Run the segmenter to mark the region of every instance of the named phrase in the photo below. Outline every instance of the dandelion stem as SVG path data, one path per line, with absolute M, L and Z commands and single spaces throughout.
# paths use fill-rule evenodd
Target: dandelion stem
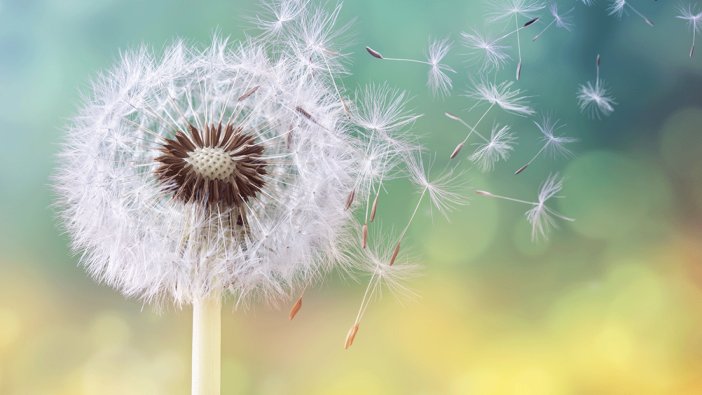
M 341 94 L 339 90 L 334 77 L 332 73 L 331 69 L 324 53 L 322 53 L 321 56 L 324 61 L 327 70 L 329 74 L 330 79 L 333 85 L 339 99 L 346 113 L 349 114 L 349 110 L 346 103 Z
M 538 152 L 526 163 L 515 172 L 515 174 L 519 174 L 522 172 L 536 160 L 544 151 L 547 148 L 548 144 L 544 144 Z
M 411 216 L 407 224 L 403 230 L 398 240 L 398 244 L 402 241 L 412 223 L 415 218 L 419 208 L 427 191 L 427 187 L 426 186 L 423 190 Z
M 627 3 L 626 5 L 637 15 L 643 19 L 645 23 L 652 27 L 654 26 L 654 24 L 649 18 L 644 15 L 634 7 L 631 4 Z
M 192 346 L 192 395 L 220 395 L 221 333 L 221 312 L 222 302 L 220 294 L 203 299 L 198 299 L 193 302 L 193 323 Z
M 465 126 L 470 129 L 469 133 L 466 136 L 462 141 L 462 144 L 465 144 L 473 133 L 474 133 L 484 140 L 484 141 L 488 142 L 490 141 L 477 131 L 477 128 L 491 110 L 495 105 L 493 102 L 486 110 L 475 124 L 474 126 L 471 126 L 461 119 L 457 118 L 458 121 Z
M 532 38 L 532 41 L 535 41 L 539 39 L 541 35 L 543 35 L 555 22 L 556 24 L 556 19 L 554 18 L 550 23 L 546 25 L 547 26 Z
M 520 203 L 529 205 L 533 206 L 537 206 L 538 204 L 539 203 L 508 197 L 494 194 L 485 192 L 479 191 L 479 194 L 488 197 L 505 200 Z
M 515 14 L 515 24 L 517 37 L 518 51 L 518 62 L 516 74 L 516 80 L 520 80 L 521 75 L 522 61 L 522 54 L 521 47 L 520 30 L 521 30 L 519 26 L 518 16 L 519 15 Z
M 690 50 L 689 55 L 691 59 L 694 55 L 695 49 L 696 42 L 695 44 L 696 38 L 696 30 L 697 30 L 696 26 L 693 26 L 692 44 Z
M 422 64 L 430 66 L 432 66 L 432 64 L 428 62 L 419 60 L 412 59 L 396 58 L 392 58 L 384 57 L 381 59 L 389 61 L 406 62 Z

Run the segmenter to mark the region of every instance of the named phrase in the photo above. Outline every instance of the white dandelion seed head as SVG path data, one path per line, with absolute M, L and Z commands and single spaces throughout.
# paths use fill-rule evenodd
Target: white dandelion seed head
M 544 150 L 551 154 L 553 157 L 560 156 L 571 156 L 572 152 L 566 145 L 574 143 L 579 139 L 575 138 L 556 134 L 557 131 L 565 126 L 559 120 L 555 119 L 548 115 L 543 115 L 540 121 L 534 121 L 535 126 L 537 127 L 542 134 L 542 140 L 544 144 Z
M 490 137 L 488 141 L 474 144 L 476 148 L 469 159 L 478 165 L 482 171 L 488 171 L 492 170 L 497 162 L 501 160 L 507 160 L 514 147 L 515 137 L 512 133 L 509 126 L 494 125 L 492 129 Z
M 508 62 L 510 58 L 506 51 L 510 48 L 508 46 L 502 45 L 495 40 L 490 39 L 486 36 L 476 30 L 469 33 L 463 31 L 461 35 L 465 46 L 469 49 L 471 56 L 474 56 L 480 64 L 482 71 L 488 71 L 502 68 Z
M 350 265 L 346 246 L 355 240 L 349 233 L 358 226 L 346 204 L 350 191 L 379 174 L 387 173 L 397 162 L 391 154 L 396 148 L 381 138 L 369 143 L 367 135 L 356 133 L 327 74 L 309 73 L 293 51 L 277 51 L 281 48 L 300 48 L 284 34 L 277 41 L 251 40 L 233 46 L 216 36 L 208 47 L 200 50 L 176 41 L 160 58 L 145 48 L 125 54 L 117 66 L 97 79 L 81 113 L 71 122 L 61 154 L 55 182 L 62 219 L 83 264 L 92 276 L 128 295 L 155 302 L 169 299 L 180 305 L 211 294 L 230 293 L 242 303 L 256 297 L 273 302 L 330 270 Z M 373 171 L 363 165 L 372 144 Z M 366 199 L 367 190 L 355 190 L 357 200 Z M 323 32 L 333 17 L 323 18 Z M 308 14 L 297 17 L 307 21 Z
M 547 203 L 550 199 L 559 197 L 558 194 L 563 188 L 563 180 L 557 173 L 549 176 L 545 182 L 540 187 L 538 195 L 538 202 L 534 204 L 534 207 L 527 211 L 525 215 L 532 228 L 532 239 L 536 240 L 540 238 L 546 238 L 550 230 L 557 226 L 556 218 L 567 221 L 573 221 L 573 219 L 564 216 L 556 212 L 547 206 Z
M 496 105 L 508 112 L 519 115 L 526 116 L 534 115 L 535 111 L 527 103 L 527 97 L 523 96 L 520 89 L 511 89 L 513 85 L 513 81 L 506 81 L 498 84 L 485 80 L 481 80 L 474 84 L 474 88 L 468 92 L 466 96 L 473 99 L 490 103 L 492 105 Z
M 428 75 L 427 85 L 434 96 L 445 96 L 449 94 L 452 88 L 452 81 L 448 74 L 456 72 L 452 68 L 441 63 L 450 50 L 451 43 L 448 39 L 431 41 L 427 53 L 427 63 L 431 66 Z
M 580 86 L 578 90 L 577 99 L 579 104 L 580 110 L 594 118 L 599 118 L 603 116 L 608 116 L 613 113 L 616 102 L 610 95 L 604 81 L 601 79 L 597 79 L 594 83 L 590 82 Z

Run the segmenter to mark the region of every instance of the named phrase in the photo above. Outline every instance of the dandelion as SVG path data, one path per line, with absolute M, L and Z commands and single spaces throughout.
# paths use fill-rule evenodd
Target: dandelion
M 689 56 L 691 59 L 694 55 L 696 43 L 696 37 L 697 33 L 702 32 L 702 11 L 698 12 L 696 8 L 693 8 L 693 5 L 688 5 L 688 8 L 680 7 L 679 11 L 680 15 L 676 18 L 687 21 L 692 31 L 692 42 L 689 53 Z
M 366 51 L 372 56 L 378 59 L 389 61 L 405 62 L 423 64 L 429 66 L 427 85 L 431 92 L 435 95 L 439 95 L 443 96 L 448 95 L 452 87 L 452 81 L 447 73 L 456 73 L 453 69 L 442 62 L 450 49 L 451 45 L 450 41 L 446 40 L 438 40 L 430 42 L 427 54 L 426 60 L 409 59 L 399 58 L 393 58 L 387 57 L 370 47 L 366 47 Z
M 510 201 L 531 206 L 525 215 L 532 228 L 532 240 L 536 240 L 540 238 L 546 238 L 550 229 L 557 226 L 556 219 L 572 222 L 574 219 L 563 216 L 546 205 L 550 199 L 560 197 L 556 195 L 562 190 L 562 179 L 556 174 L 548 177 L 546 181 L 540 187 L 537 201 L 533 202 L 494 194 L 493 193 L 481 190 L 476 191 L 477 194 L 482 196 Z
M 518 61 L 516 73 L 516 79 L 520 81 L 522 69 L 522 53 L 520 32 L 519 25 L 519 18 L 520 16 L 532 19 L 523 26 L 527 26 L 532 24 L 538 20 L 533 18 L 534 13 L 544 9 L 544 5 L 539 1 L 529 0 L 507 0 L 502 4 L 498 4 L 497 9 L 492 15 L 490 20 L 494 22 L 507 19 L 514 18 L 516 32 L 518 53 Z
M 532 41 L 535 41 L 541 37 L 548 29 L 554 25 L 559 28 L 564 29 L 571 32 L 573 25 L 570 19 L 570 14 L 573 12 L 574 8 L 572 8 L 564 13 L 559 13 L 558 5 L 556 2 L 552 2 L 549 8 L 549 11 L 553 19 L 549 24 L 537 34 L 533 37 Z
M 81 252 L 81 263 L 94 278 L 115 288 L 125 295 L 149 302 L 193 306 L 193 394 L 218 393 L 221 298 L 230 295 L 241 305 L 257 299 L 273 303 L 297 293 L 332 270 L 351 270 L 353 259 L 349 252 L 353 231 L 360 227 L 354 213 L 360 202 L 368 199 L 370 185 L 394 171 L 402 159 L 395 153 L 403 138 L 401 130 L 416 118 L 403 112 L 402 94 L 384 102 L 379 94 L 365 115 L 366 125 L 357 125 L 339 98 L 344 93 L 333 81 L 343 71 L 339 54 L 328 52 L 338 8 L 330 13 L 304 9 L 284 28 L 299 34 L 266 34 L 233 46 L 216 36 L 208 47 L 199 50 L 176 41 L 159 57 L 146 48 L 126 53 L 118 65 L 98 79 L 88 100 L 68 130 L 55 181 L 61 215 L 75 250 Z M 303 303 L 299 297 L 289 317 L 295 317 Z M 375 132 L 358 132 L 372 123 Z M 427 194 L 447 197 L 427 187 Z M 393 131 L 392 139 L 381 137 Z
M 542 134 L 542 138 L 543 144 L 540 150 L 524 165 L 517 170 L 514 174 L 519 174 L 526 170 L 542 153 L 550 154 L 554 157 L 559 156 L 568 156 L 572 154 L 570 150 L 565 145 L 579 141 L 575 138 L 564 136 L 557 136 L 556 131 L 564 126 L 560 124 L 558 120 L 553 120 L 548 116 L 544 116 L 541 121 L 535 121 L 534 123 Z
M 504 40 L 518 33 L 520 30 L 525 29 L 534 24 L 539 18 L 535 18 L 514 30 L 494 39 L 490 39 L 475 29 L 470 33 L 463 32 L 461 34 L 465 46 L 473 53 L 477 53 L 481 59 L 481 68 L 485 71 L 492 69 L 500 69 L 511 57 L 505 52 L 509 47 L 500 43 Z
M 610 15 L 615 15 L 621 18 L 627 8 L 629 9 L 641 18 L 642 18 L 645 23 L 653 27 L 654 23 L 647 17 L 630 4 L 628 0 L 612 0 L 611 4 L 608 10 Z
M 609 93 L 604 81 L 600 77 L 600 72 L 601 58 L 599 53 L 596 58 L 596 78 L 594 82 L 589 82 L 579 87 L 577 97 L 579 105 L 581 111 L 590 114 L 591 117 L 598 118 L 610 115 L 614 110 L 616 103 Z

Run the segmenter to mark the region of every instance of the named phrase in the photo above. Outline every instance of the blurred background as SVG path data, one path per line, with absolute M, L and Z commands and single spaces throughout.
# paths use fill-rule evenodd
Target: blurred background
M 702 394 L 702 79 L 702 53 L 688 59 L 691 32 L 671 2 L 636 2 L 636 6 L 657 23 L 653 29 L 631 14 L 619 19 L 608 16 L 603 2 L 587 9 L 578 2 L 561 1 L 562 8 L 574 6 L 574 32 L 553 28 L 535 43 L 529 40 L 536 30 L 524 33 L 522 80 L 515 86 L 526 90 L 537 110 L 552 113 L 568 125 L 561 131 L 579 139 L 572 160 L 542 158 L 519 177 L 512 173 L 538 149 L 538 133 L 531 120 L 494 112 L 491 121 L 511 124 L 521 143 L 510 161 L 486 175 L 474 169 L 465 174 L 473 187 L 533 201 L 540 183 L 553 171 L 567 177 L 563 195 L 554 208 L 578 220 L 561 226 L 548 241 L 532 242 L 522 206 L 478 197 L 452 213 L 448 222 L 423 207 L 406 243 L 424 267 L 423 275 L 409 284 L 420 298 L 399 301 L 388 293 L 370 306 L 353 348 L 344 352 L 342 345 L 362 295 L 364 284 L 332 279 L 306 294 L 304 307 L 293 322 L 287 321 L 288 306 L 235 310 L 230 302 L 223 311 L 223 394 Z M 115 0 L 1 0 L 0 5 L 0 387 L 0 394 L 189 394 L 191 311 L 172 307 L 159 311 L 93 282 L 76 263 L 54 214 L 51 177 L 64 127 L 80 105 L 92 77 L 117 61 L 120 51 L 144 43 L 161 49 L 177 36 L 205 45 L 215 30 L 239 39 L 250 26 L 245 20 L 261 8 L 253 1 Z M 465 131 L 442 115 L 445 110 L 458 113 L 473 123 L 480 114 L 463 95 L 477 74 L 458 33 L 484 27 L 484 1 L 353 0 L 344 5 L 342 21 L 354 21 L 346 49 L 351 55 L 353 75 L 343 81 L 347 89 L 384 80 L 413 94 L 412 107 L 425 115 L 415 127 L 440 168 Z M 447 61 L 456 71 L 452 96 L 434 100 L 425 87 L 427 69 L 418 65 L 377 61 L 362 50 L 367 44 L 389 56 L 417 58 L 424 56 L 429 37 L 455 40 Z M 594 57 L 602 53 L 602 74 L 619 104 L 612 116 L 598 122 L 579 113 L 575 96 L 578 85 L 594 78 Z M 383 221 L 400 229 L 410 214 L 417 197 L 407 184 L 392 185 L 383 210 Z M 512 78 L 515 64 L 508 64 L 503 77 Z M 539 29 L 551 19 L 544 13 Z

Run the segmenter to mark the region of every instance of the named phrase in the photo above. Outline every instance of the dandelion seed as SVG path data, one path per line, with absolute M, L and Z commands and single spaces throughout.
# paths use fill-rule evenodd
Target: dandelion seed
M 559 13 L 558 5 L 556 2 L 552 2 L 549 8 L 549 11 L 553 19 L 548 25 L 537 34 L 533 37 L 532 41 L 538 40 L 548 29 L 554 25 L 557 27 L 564 29 L 571 32 L 573 25 L 570 19 L 570 14 L 574 11 L 574 7 L 564 13 L 563 14 Z
M 389 61 L 404 62 L 423 64 L 430 67 L 428 74 L 427 85 L 433 95 L 447 96 L 452 88 L 452 81 L 448 74 L 456 72 L 452 68 L 441 63 L 450 50 L 451 44 L 449 40 L 437 40 L 435 41 L 430 41 L 429 47 L 427 53 L 427 60 L 396 58 L 385 57 L 379 52 L 367 46 L 366 51 L 372 56 L 378 59 Z
M 497 105 L 505 111 L 518 115 L 529 116 L 536 112 L 526 103 L 527 98 L 521 94 L 521 89 L 511 89 L 513 85 L 511 81 L 499 83 L 500 84 L 492 83 L 484 80 L 475 84 L 474 88 L 465 96 L 473 99 L 490 103 L 491 107 Z
M 496 11 L 492 13 L 490 20 L 494 22 L 505 19 L 514 18 L 516 33 L 518 53 L 518 59 L 516 75 L 516 79 L 520 81 L 522 69 L 522 53 L 519 20 L 519 16 L 530 18 L 530 22 L 524 26 L 528 26 L 535 22 L 532 15 L 545 7 L 540 1 L 528 0 L 507 0 L 502 3 L 498 3 Z
M 289 320 L 293 320 L 296 316 L 302 307 L 302 304 L 303 298 L 301 295 L 296 301 L 292 307 L 289 314 Z
M 511 57 L 505 52 L 509 47 L 500 43 L 506 39 L 516 34 L 521 30 L 527 28 L 536 22 L 539 18 L 534 18 L 525 24 L 512 31 L 494 39 L 490 39 L 475 29 L 470 33 L 465 32 L 461 33 L 464 44 L 473 54 L 478 54 L 480 59 L 481 67 L 483 71 L 488 71 L 494 69 L 500 69 Z
M 534 123 L 542 134 L 542 138 L 543 144 L 540 150 L 524 165 L 517 170 L 514 174 L 520 174 L 538 158 L 543 153 L 551 154 L 553 157 L 560 156 L 567 156 L 571 155 L 571 151 L 565 145 L 579 141 L 575 138 L 556 135 L 556 131 L 564 126 L 560 124 L 558 120 L 553 120 L 548 116 L 544 116 L 540 122 L 535 121 Z
M 456 115 L 449 113 L 444 113 L 447 117 L 460 123 L 468 129 L 466 136 L 455 148 L 450 156 L 450 159 L 455 158 L 473 134 L 477 135 L 484 141 L 488 143 L 491 141 L 477 131 L 478 127 L 492 109 L 497 106 L 508 112 L 514 113 L 518 115 L 530 115 L 534 114 L 534 110 L 526 104 L 526 97 L 522 96 L 520 90 L 514 90 L 510 89 L 514 82 L 505 82 L 498 84 L 491 83 L 486 81 L 481 81 L 476 83 L 474 89 L 468 92 L 467 97 L 490 103 L 490 106 L 485 110 L 476 123 L 472 126 Z
M 608 10 L 610 15 L 615 15 L 620 18 L 622 17 L 624 13 L 627 8 L 629 9 L 642 19 L 648 25 L 653 27 L 654 23 L 647 17 L 630 4 L 628 0 L 612 0 Z
M 535 241 L 540 238 L 546 238 L 551 228 L 557 227 L 556 219 L 572 222 L 574 219 L 563 216 L 546 205 L 549 200 L 557 196 L 562 188 L 562 179 L 556 174 L 548 177 L 546 181 L 541 186 L 539 190 L 537 202 L 533 202 L 494 194 L 490 192 L 479 190 L 475 192 L 482 196 L 515 202 L 532 206 L 525 214 L 527 221 L 532 225 L 532 240 Z
M 692 31 L 692 42 L 689 53 L 689 56 L 691 59 L 694 55 L 696 44 L 696 34 L 702 32 L 702 11 L 698 11 L 698 9 L 692 5 L 688 5 L 687 7 L 680 7 L 679 11 L 680 15 L 676 16 L 679 19 L 687 21 Z
M 599 119 L 602 116 L 609 116 L 614 110 L 616 103 L 609 93 L 604 80 L 600 79 L 600 71 L 601 59 L 598 53 L 596 60 L 596 78 L 594 82 L 588 82 L 584 85 L 580 85 L 577 96 L 580 109 L 583 113 L 588 113 L 591 117 Z
M 363 296 L 356 316 L 352 325 L 347 334 L 345 342 L 345 349 L 350 348 L 354 341 L 358 332 L 361 322 L 372 300 L 376 297 L 380 297 L 383 289 L 386 288 L 395 295 L 406 298 L 416 296 L 405 284 L 408 280 L 414 277 L 418 274 L 418 268 L 414 265 L 402 262 L 396 263 L 399 252 L 399 242 L 392 251 L 386 250 L 375 251 L 371 249 L 363 250 L 362 254 L 359 260 L 361 263 L 360 269 L 365 272 L 369 273 L 371 276 Z
M 268 3 L 262 3 L 264 8 L 264 15 L 253 18 L 252 21 L 257 28 L 262 31 L 262 36 L 278 36 L 282 34 L 287 26 L 302 14 L 308 2 L 297 0 L 278 0 Z
M 496 162 L 507 159 L 510 153 L 513 149 L 513 144 L 516 138 L 510 131 L 510 126 L 503 126 L 495 125 L 492 130 L 490 138 L 483 143 L 475 144 L 477 148 L 470 157 L 471 161 L 475 162 L 482 171 L 488 171 L 493 169 Z

